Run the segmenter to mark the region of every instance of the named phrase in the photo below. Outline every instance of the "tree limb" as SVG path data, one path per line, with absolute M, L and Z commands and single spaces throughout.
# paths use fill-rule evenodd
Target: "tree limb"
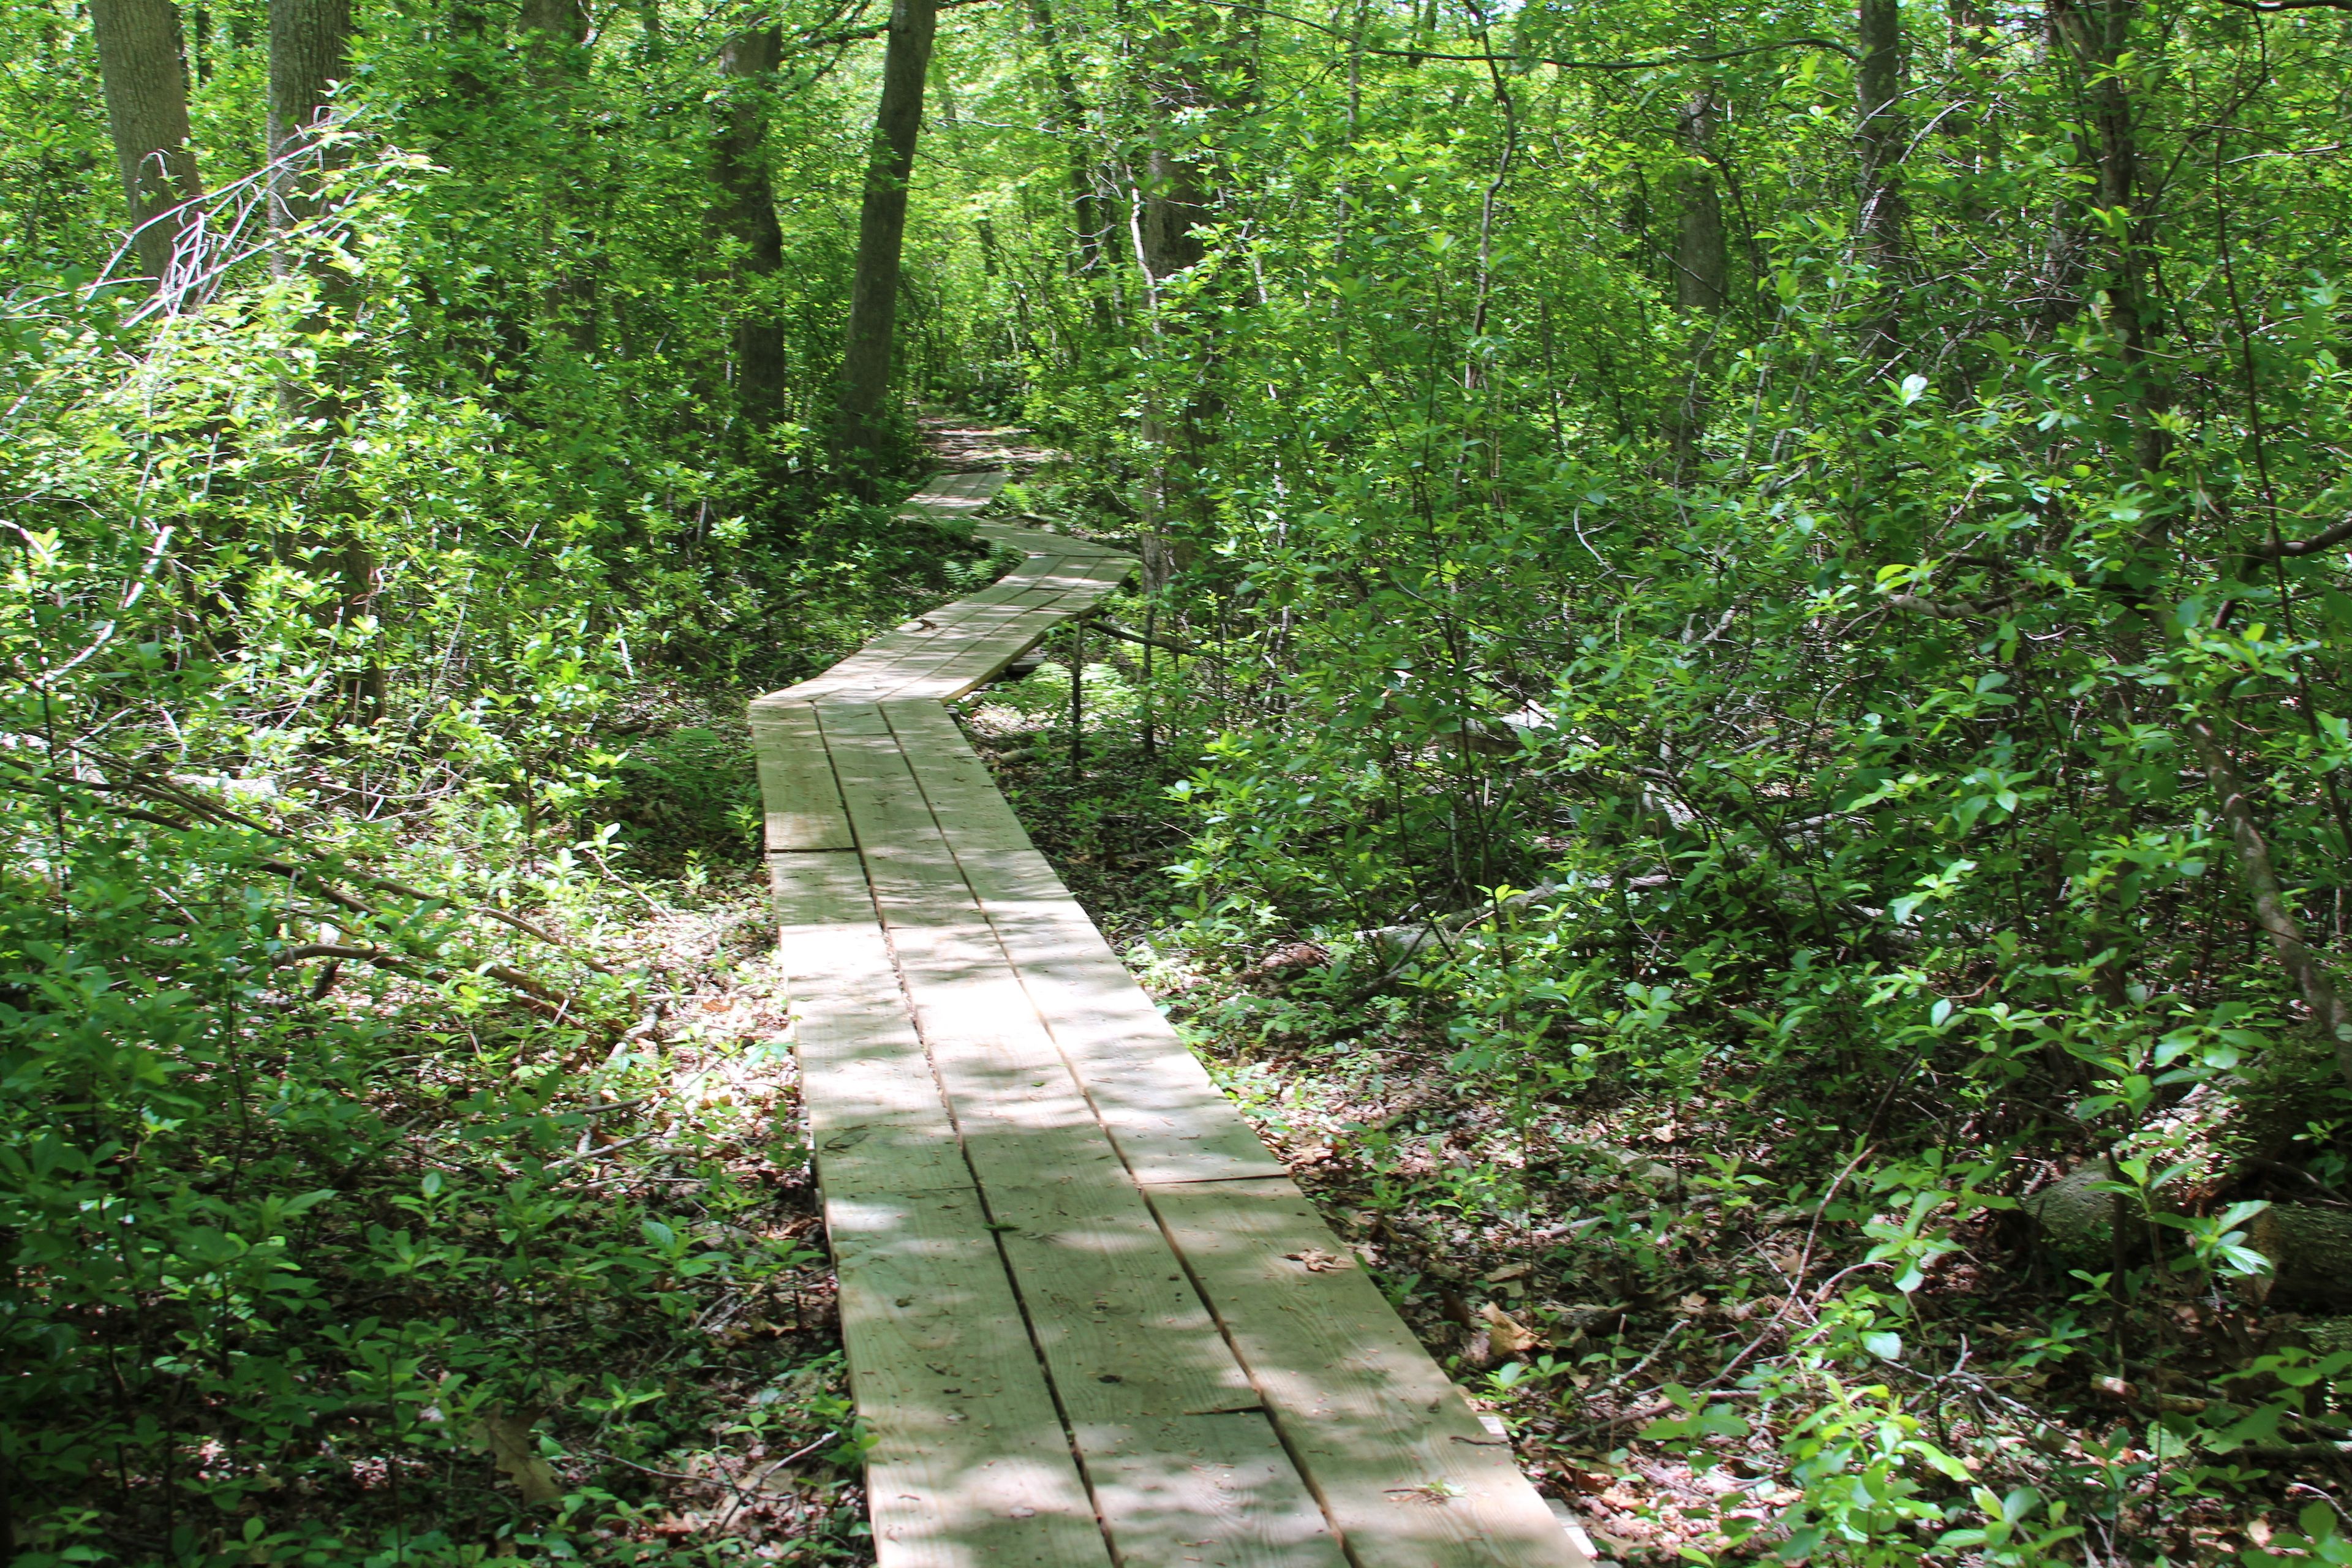
M 2252 546 L 2248 549 L 2247 554 L 2256 559 L 2268 560 L 2302 557 L 2318 552 L 2352 538 L 2352 517 L 2307 539 L 2286 541 Z M 2352 0 L 2345 0 L 2339 5 L 2334 0 L 2304 0 L 2306 5 L 2326 4 L 2331 8 L 2352 10 Z
M 1117 639 L 1158 648 L 1185 656 L 1202 657 L 1202 649 L 1139 633 L 1100 616 L 1088 616 L 1082 624 Z

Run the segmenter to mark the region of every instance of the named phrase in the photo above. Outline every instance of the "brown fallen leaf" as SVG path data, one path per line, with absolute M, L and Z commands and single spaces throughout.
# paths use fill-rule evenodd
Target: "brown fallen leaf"
M 1530 1272 L 1530 1264 L 1520 1262 L 1502 1266 L 1484 1275 L 1483 1279 L 1486 1283 L 1500 1283 L 1523 1277 Z
M 1289 1259 L 1300 1262 L 1310 1272 L 1317 1273 L 1344 1270 L 1352 1265 L 1348 1258 L 1318 1247 L 1309 1247 L 1301 1251 L 1285 1255 Z
M 1479 1310 L 1488 1331 L 1489 1341 L 1496 1351 L 1507 1355 L 1524 1353 L 1540 1342 L 1540 1335 L 1517 1321 L 1493 1302 L 1487 1302 Z
M 539 1451 L 532 1428 L 542 1412 L 530 1407 L 511 1413 L 494 1406 L 476 1424 L 469 1434 L 478 1447 L 488 1447 L 499 1470 L 515 1481 L 526 1505 L 535 1506 L 561 1501 L 562 1492 L 551 1466 Z

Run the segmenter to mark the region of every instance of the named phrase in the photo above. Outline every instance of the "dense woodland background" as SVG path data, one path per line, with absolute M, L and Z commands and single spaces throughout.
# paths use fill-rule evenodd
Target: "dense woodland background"
M 1040 838 L 1456 1376 L 1510 1422 L 1524 1465 L 1623 1562 L 2352 1563 L 2352 1018 L 2339 966 L 2352 849 L 2352 369 L 2345 361 L 2352 22 L 2332 0 L 1861 0 L 1857 6 L 1072 0 L 682 7 L 655 0 L 5 0 L 0 83 L 0 1517 L 18 1564 L 868 1561 L 781 998 L 767 975 L 742 703 L 998 570 L 975 545 L 888 515 L 925 465 L 915 416 L 1059 450 L 1008 504 L 1141 547 L 1150 569 L 1115 615 L 1149 643 L 1080 633 L 967 711 Z M 860 218 L 915 88 L 923 110 L 896 289 Z

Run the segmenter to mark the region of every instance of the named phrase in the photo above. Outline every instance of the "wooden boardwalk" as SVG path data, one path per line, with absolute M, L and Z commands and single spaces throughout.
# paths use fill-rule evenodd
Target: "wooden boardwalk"
M 1026 551 L 1026 563 L 993 587 L 907 624 L 818 677 L 751 703 L 773 886 L 856 1403 L 873 1437 L 866 1479 L 880 1568 L 1451 1568 L 1454 1564 L 1578 1565 L 1590 1561 L 1517 1469 L 1507 1440 L 1473 1412 L 1146 997 L 1034 847 L 941 703 L 988 681 L 1058 623 L 1089 611 L 1136 563 L 1130 556 L 1068 537 L 983 522 L 982 533 Z M 907 503 L 910 511 L 947 517 L 985 507 L 1003 475 L 951 476 Z

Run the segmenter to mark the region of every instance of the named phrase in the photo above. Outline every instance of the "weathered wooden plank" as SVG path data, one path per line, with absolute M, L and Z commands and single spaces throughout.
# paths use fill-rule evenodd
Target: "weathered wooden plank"
M 922 760 L 916 780 L 935 819 L 960 862 L 1007 851 L 1032 851 L 1034 847 L 1026 832 L 953 716 L 937 701 L 897 699 L 877 705 L 903 751 Z
M 1343 1560 L 1327 1521 L 1285 1452 L 1260 1404 L 1139 1196 L 1121 1171 L 1055 1168 L 1050 1184 L 986 1187 L 990 1206 L 1013 1271 L 1114 1545 L 1124 1562 L 1340 1567 Z
M 970 1190 L 901 1197 L 870 1193 L 826 1196 L 826 1218 L 839 1279 L 844 1337 L 855 1401 L 876 1443 L 865 1461 L 875 1546 L 880 1568 L 997 1568 L 1001 1563 L 1052 1568 L 1107 1568 L 1112 1561 L 980 1202 Z
M 1591 1559 L 1579 1550 L 1517 1468 L 1507 1439 L 1487 1432 L 1302 1194 L 1287 1179 L 1159 1185 L 1148 1189 L 1154 1207 L 1252 1377 L 1290 1451 L 1341 1532 L 1357 1568 L 1591 1568 Z
M 753 711 L 751 733 L 763 807 L 765 846 L 770 852 L 852 849 L 855 843 L 814 715 L 802 704 L 779 704 Z
M 1075 903 L 1015 896 L 1023 856 L 1006 853 L 971 872 L 981 886 L 983 908 L 1030 996 L 1049 1022 L 1053 1037 L 1129 1166 L 1144 1181 L 1215 1181 L 1282 1175 L 1287 1173 L 1226 1098 Z M 1036 857 L 1027 870 L 1051 876 Z
M 1034 1006 L 1127 1163 L 1144 1181 L 1221 1180 L 1286 1174 L 1144 993 L 1028 839 L 953 720 L 934 704 L 892 701 L 880 710 L 910 754 L 920 758 L 913 775 L 957 865 Z
M 1249 1384 L 1000 955 L 977 918 L 963 926 L 892 924 L 893 941 L 923 1035 L 947 1090 L 1029 1319 L 1114 1546 L 1126 1562 L 1339 1566 L 1340 1559 L 1319 1509 L 1288 1461 Z
M 905 1005 L 864 873 L 853 857 L 812 853 L 772 857 L 783 968 L 795 1002 L 796 1037 L 836 1270 L 854 1397 L 877 1441 L 866 1462 L 873 1527 L 880 1568 L 956 1568 L 997 1563 L 1101 1568 L 1111 1561 L 1001 1255 Z
M 859 862 L 853 855 L 805 853 L 769 858 L 779 923 L 778 961 L 793 1000 L 795 1046 L 820 1184 L 827 1190 L 908 1193 L 972 1185 L 944 1100 L 908 1013 L 905 997 Z
M 937 756 L 919 744 L 910 759 L 877 709 L 827 710 L 824 718 L 852 816 L 868 849 L 873 889 L 925 1044 L 952 1107 L 969 1161 L 978 1179 L 1112 1541 L 1126 1562 L 1219 1561 L 1255 1568 L 1339 1568 L 1340 1559 L 1324 1519 L 1260 1413 L 1257 1400 L 980 912 L 917 782 Z

